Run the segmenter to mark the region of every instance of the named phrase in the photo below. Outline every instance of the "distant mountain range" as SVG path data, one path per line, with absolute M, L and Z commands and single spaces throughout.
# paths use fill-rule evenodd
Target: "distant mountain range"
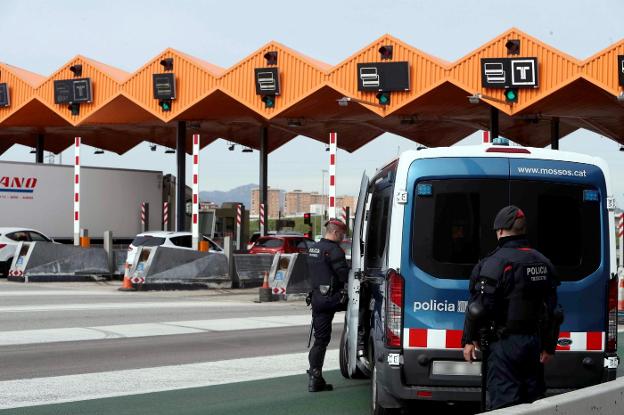
M 251 205 L 251 190 L 254 188 L 258 188 L 258 184 L 249 184 L 237 187 L 228 191 L 202 191 L 198 194 L 201 201 L 213 202 L 219 205 L 225 202 L 240 202 L 244 204 L 247 209 L 249 209 Z

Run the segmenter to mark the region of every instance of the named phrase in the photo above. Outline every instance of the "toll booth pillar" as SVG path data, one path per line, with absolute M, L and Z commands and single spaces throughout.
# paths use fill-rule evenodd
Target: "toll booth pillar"
M 560 121 L 559 117 L 553 117 L 551 120 L 551 149 L 555 150 L 559 150 L 560 127 Z
M 44 160 L 44 135 L 42 134 L 38 134 L 36 140 L 36 163 L 39 164 L 43 164 Z
M 259 207 L 264 207 L 264 209 L 259 209 L 259 214 L 263 216 L 259 219 L 259 223 L 263 223 L 266 225 L 261 228 L 262 236 L 266 235 L 268 226 L 268 214 L 269 208 L 268 203 L 268 185 L 267 181 L 268 175 L 268 127 L 262 126 L 260 132 L 260 139 L 259 186 Z
M 499 136 L 499 111 L 498 109 L 494 107 L 490 107 L 490 129 L 491 135 L 490 140 L 493 140 L 492 141 Z
M 178 121 L 177 125 L 176 148 L 177 175 L 176 202 L 176 231 L 184 231 L 185 229 L 186 209 L 185 192 L 186 184 L 185 186 L 186 170 L 185 166 L 186 156 L 186 125 L 185 121 Z

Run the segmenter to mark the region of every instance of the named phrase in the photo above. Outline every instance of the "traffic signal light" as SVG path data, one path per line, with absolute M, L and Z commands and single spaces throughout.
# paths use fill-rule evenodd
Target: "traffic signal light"
M 381 92 L 376 95 L 376 97 L 380 105 L 389 105 L 390 101 L 390 93 L 386 92 Z
M 265 104 L 265 108 L 273 108 L 275 105 L 275 95 L 266 95 L 262 97 L 262 102 L 266 103 Z
M 160 100 L 159 103 L 160 108 L 161 106 L 162 111 L 168 112 L 171 111 L 171 107 L 172 101 L 170 100 Z
M 518 100 L 518 89 L 514 88 L 508 88 L 510 89 L 506 89 L 504 93 L 506 102 L 509 103 L 516 103 Z
M 309 213 L 304 213 L 304 224 L 307 225 L 311 225 L 311 214 Z

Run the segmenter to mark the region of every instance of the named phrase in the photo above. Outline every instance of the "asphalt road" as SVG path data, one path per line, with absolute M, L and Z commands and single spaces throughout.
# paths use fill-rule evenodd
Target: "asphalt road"
M 369 380 L 344 380 L 337 370 L 337 344 L 342 326 L 342 314 L 335 321 L 333 341 L 326 362 L 326 378 L 335 385 L 335 392 L 310 395 L 306 389 L 307 347 L 309 312 L 302 302 L 256 303 L 257 289 L 212 291 L 123 293 L 117 292 L 118 283 L 17 284 L 0 281 L 0 414 L 177 414 L 342 414 L 367 414 L 369 401 Z M 476 407 L 436 405 L 417 409 L 452 414 L 475 413 Z M 620 334 L 620 344 L 624 346 L 624 335 Z

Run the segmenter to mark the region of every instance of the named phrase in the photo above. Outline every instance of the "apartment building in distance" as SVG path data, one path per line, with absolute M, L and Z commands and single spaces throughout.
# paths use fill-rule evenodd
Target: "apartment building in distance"
M 282 210 L 284 205 L 283 200 L 284 191 L 280 189 L 273 189 L 269 187 L 268 192 L 267 200 L 268 206 L 268 218 L 278 218 L 280 210 Z M 259 217 L 259 188 L 251 189 L 251 200 L 250 217 Z
M 327 195 L 322 195 L 316 192 L 306 192 L 299 190 L 295 190 L 290 192 L 285 192 L 285 198 L 283 216 L 296 216 L 301 215 L 306 212 L 310 212 L 315 210 L 312 206 L 316 206 L 325 205 L 326 210 L 329 203 Z M 349 206 L 352 214 L 355 212 L 356 202 L 354 196 L 336 196 L 336 208 L 339 209 Z

